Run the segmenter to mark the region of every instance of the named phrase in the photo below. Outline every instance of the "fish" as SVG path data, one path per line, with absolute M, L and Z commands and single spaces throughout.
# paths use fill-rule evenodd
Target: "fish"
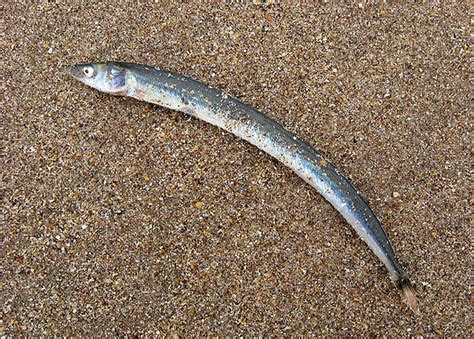
M 420 313 L 415 290 L 407 273 L 397 259 L 389 239 L 380 222 L 370 207 L 346 177 L 341 174 L 318 150 L 271 118 L 218 89 L 206 85 L 189 77 L 177 73 L 146 65 L 121 62 L 79 64 L 64 68 L 65 72 L 86 85 L 99 91 L 113 95 L 129 97 L 181 112 L 221 128 L 254 145 L 290 168 L 300 177 L 322 195 L 343 217 L 386 267 L 392 280 L 401 291 L 404 300 L 416 315 Z

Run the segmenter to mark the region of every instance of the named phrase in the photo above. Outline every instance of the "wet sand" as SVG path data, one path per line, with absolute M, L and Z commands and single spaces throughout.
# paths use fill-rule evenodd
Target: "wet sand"
M 470 207 L 471 187 L 468 179 L 472 156 L 470 139 L 469 20 L 467 3 L 381 6 L 361 5 L 344 6 L 216 5 L 157 5 L 150 7 L 87 5 L 67 8 L 48 4 L 32 6 L 4 3 L 3 112 L 3 154 L 2 169 L 3 205 L 1 298 L 3 310 L 2 335 L 217 335 L 443 335 L 467 337 L 472 335 Z M 185 74 L 221 89 L 264 112 L 321 150 L 356 186 L 380 218 L 401 261 L 413 278 L 423 314 L 418 318 L 405 306 L 382 264 L 327 202 L 292 172 L 251 145 L 212 126 L 182 114 L 129 99 L 113 97 L 90 90 L 59 72 L 65 64 L 117 60 L 153 65 Z

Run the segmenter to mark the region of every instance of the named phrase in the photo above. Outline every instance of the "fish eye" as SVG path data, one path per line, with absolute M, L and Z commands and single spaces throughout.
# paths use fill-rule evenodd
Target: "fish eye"
M 93 76 L 94 72 L 94 70 L 92 66 L 85 66 L 82 70 L 82 72 L 86 77 L 91 78 Z

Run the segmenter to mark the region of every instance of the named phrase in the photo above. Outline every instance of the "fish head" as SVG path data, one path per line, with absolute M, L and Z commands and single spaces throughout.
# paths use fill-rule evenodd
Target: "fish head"
M 94 63 L 90 64 L 79 64 L 67 67 L 63 71 L 86 85 L 103 92 L 115 95 L 120 95 L 124 96 L 128 94 L 127 81 L 127 70 L 123 67 L 117 64 L 109 63 Z

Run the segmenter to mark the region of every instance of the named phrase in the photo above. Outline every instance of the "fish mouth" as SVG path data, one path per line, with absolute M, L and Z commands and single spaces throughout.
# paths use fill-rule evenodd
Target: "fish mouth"
M 74 78 L 79 80 L 82 78 L 81 71 L 80 67 L 76 65 L 72 66 L 65 66 L 60 69 L 60 71 L 64 74 L 66 74 Z

